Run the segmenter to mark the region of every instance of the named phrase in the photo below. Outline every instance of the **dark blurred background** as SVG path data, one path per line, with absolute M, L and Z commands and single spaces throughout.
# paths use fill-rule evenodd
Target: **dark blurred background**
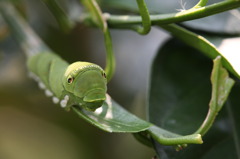
M 0 151 L 0 159 L 106 159 L 110 158 L 117 159 L 149 159 L 155 155 L 154 151 L 138 142 L 131 134 L 113 134 L 104 132 L 94 127 L 78 117 L 72 112 L 67 112 L 52 103 L 50 98 L 47 98 L 34 81 L 28 78 L 28 72 L 26 68 L 26 57 L 16 43 L 10 34 L 7 33 L 4 23 L 1 19 L 0 30 L 1 30 L 0 47 Z M 142 36 L 132 31 L 116 30 L 111 30 L 114 49 L 116 55 L 117 65 L 116 73 L 113 79 L 108 86 L 108 93 L 121 105 L 131 112 L 146 120 L 146 106 L 147 90 L 151 64 L 153 58 L 158 49 L 169 35 L 154 27 L 150 34 L 146 36 Z M 97 29 L 87 27 L 79 23 L 70 33 L 66 34 L 59 30 L 57 23 L 45 5 L 39 1 L 25 0 L 23 6 L 27 20 L 40 37 L 47 43 L 50 48 L 71 63 L 78 60 L 97 63 L 103 67 L 105 66 L 105 51 L 102 33 Z M 72 14 L 78 14 L 78 9 Z

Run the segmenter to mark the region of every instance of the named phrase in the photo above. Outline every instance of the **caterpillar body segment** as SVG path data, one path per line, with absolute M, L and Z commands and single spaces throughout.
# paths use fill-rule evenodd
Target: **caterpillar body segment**
M 45 94 L 50 97 L 52 97 L 54 103 L 59 103 L 60 105 L 68 110 L 73 105 L 79 105 L 84 108 L 88 110 L 93 111 L 102 105 L 106 98 L 107 85 L 107 81 L 105 73 L 103 69 L 99 66 L 95 64 L 87 62 L 76 62 L 70 65 L 56 54 L 49 52 L 43 52 L 29 57 L 27 62 L 27 66 L 30 72 L 31 77 L 39 83 L 39 87 L 45 90 Z

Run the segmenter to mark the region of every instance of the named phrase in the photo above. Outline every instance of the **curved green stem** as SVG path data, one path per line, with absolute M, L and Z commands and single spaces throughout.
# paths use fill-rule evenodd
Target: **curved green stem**
M 111 80 L 115 72 L 116 62 L 115 63 L 115 58 L 112 45 L 112 42 L 109 30 L 107 28 L 106 31 L 104 31 L 105 46 L 107 55 L 106 56 L 106 64 L 105 71 L 107 75 L 107 78 L 108 82 Z
M 100 8 L 95 0 L 81 0 L 82 3 L 88 8 L 91 13 L 92 16 L 91 17 L 94 21 L 94 23 L 98 25 L 101 29 L 103 31 L 105 43 L 106 53 L 107 53 L 106 58 L 106 64 L 105 71 L 107 75 L 107 78 L 108 82 L 110 81 L 113 76 L 115 72 L 115 58 L 113 50 L 111 37 L 106 20 L 106 18 L 107 16 L 104 17 Z
M 166 145 L 181 145 L 181 143 L 184 148 L 185 144 L 202 144 L 203 142 L 200 134 L 196 134 L 181 136 L 170 132 L 160 128 L 156 126 L 152 126 L 147 130 L 152 137 L 161 144 Z
M 106 21 L 102 15 L 102 12 L 96 1 L 97 0 L 80 0 L 83 5 L 90 11 L 91 17 L 95 24 L 97 24 L 99 28 L 103 31 L 107 29 L 107 25 Z
M 42 0 L 42 1 L 49 9 L 50 10 L 57 21 L 60 27 L 64 32 L 69 32 L 73 25 L 72 24 L 72 23 L 64 11 L 56 1 L 57 0 Z
M 198 8 L 206 6 L 208 2 L 208 0 L 201 0 L 192 8 Z
M 182 12 L 166 14 L 150 15 L 150 19 L 151 19 L 153 25 L 160 25 L 174 23 L 190 20 L 201 18 L 219 13 L 240 7 L 240 1 L 238 0 L 229 0 L 217 3 L 203 7 L 190 9 Z M 140 16 L 119 15 L 111 15 L 107 18 L 108 26 L 114 28 L 118 28 L 140 24 L 142 23 L 142 20 Z
M 138 7 L 142 18 L 142 26 L 135 26 L 133 29 L 137 31 L 137 32 L 141 34 L 145 34 L 149 33 L 149 32 L 151 29 L 151 21 L 148 9 L 144 0 L 137 0 Z

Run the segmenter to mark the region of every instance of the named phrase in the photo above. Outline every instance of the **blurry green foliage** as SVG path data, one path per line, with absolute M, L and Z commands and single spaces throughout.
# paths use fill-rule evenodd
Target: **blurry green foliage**
M 0 57 L 0 133 L 0 158 L 21 159 L 58 158 L 116 158 L 150 158 L 155 154 L 152 150 L 141 145 L 128 135 L 110 134 L 105 133 L 89 125 L 72 112 L 67 113 L 54 105 L 38 89 L 35 83 L 26 78 L 27 74 L 24 57 L 17 52 L 21 52 L 12 39 L 8 37 L 0 45 L 4 55 Z M 212 66 L 211 60 L 192 48 L 175 39 L 160 44 L 155 42 L 161 38 L 162 32 L 158 36 L 154 35 L 147 36 L 145 41 L 140 44 L 130 45 L 135 41 L 145 38 L 128 32 L 116 32 L 112 31 L 115 36 L 134 37 L 132 41 L 124 44 L 125 40 L 113 42 L 115 47 L 122 46 L 116 53 L 118 66 L 124 65 L 129 66 L 128 70 L 117 69 L 117 75 L 109 85 L 109 94 L 117 101 L 135 113 L 144 114 L 144 107 L 148 102 L 147 115 L 149 121 L 167 130 L 184 135 L 193 133 L 201 124 L 206 116 L 211 95 L 211 88 L 210 77 Z M 78 60 L 84 60 L 104 65 L 104 43 L 100 33 L 95 29 L 91 29 L 81 24 L 75 23 L 67 34 L 58 29 L 55 18 L 40 1 L 26 1 L 26 18 L 41 37 L 52 49 L 70 62 Z M 190 158 L 203 159 L 239 158 L 240 132 L 239 124 L 240 120 L 238 116 L 239 112 L 239 79 L 235 79 L 236 83 L 228 100 L 213 126 L 204 138 L 204 145 L 190 145 L 182 151 L 176 152 L 175 147 L 161 145 L 153 140 L 153 144 L 157 154 L 162 159 L 186 159 Z M 205 18 L 182 23 L 186 27 L 206 33 L 209 39 L 214 38 L 223 45 L 224 39 L 239 35 L 239 10 L 234 10 Z M 146 0 L 148 8 L 152 14 L 175 12 L 179 9 L 188 9 L 198 1 L 182 1 L 172 1 Z M 138 9 L 135 0 L 124 1 L 111 0 L 99 0 L 104 11 L 111 11 L 121 14 L 136 14 Z M 142 78 L 148 78 L 151 62 L 144 64 L 147 60 L 151 61 L 154 53 L 145 52 L 144 56 L 135 64 L 137 57 L 144 47 L 153 47 L 161 46 L 153 63 L 149 80 L 149 93 L 148 98 L 144 97 L 146 93 L 146 83 L 131 79 L 135 76 Z M 77 18 L 73 12 L 82 8 L 76 5 L 76 1 L 72 0 L 67 3 L 63 2 L 66 6 L 62 6 L 67 16 Z M 135 127 L 127 125 L 129 132 L 134 132 Z M 149 126 L 147 122 L 143 122 L 144 127 L 139 129 L 144 130 Z M 239 55 L 235 54 L 230 59 L 240 59 Z M 103 119 L 93 116 L 94 122 Z M 231 45 L 224 50 L 232 50 Z M 229 36 L 220 39 L 223 34 Z M 125 50 L 127 46 L 127 54 L 120 50 Z M 130 121 L 126 118 L 120 116 L 123 120 Z M 142 65 L 148 65 L 143 70 Z M 110 123 L 117 132 L 114 124 Z M 149 43 L 149 38 L 154 40 Z M 166 41 L 165 37 L 160 41 Z M 22 1 L 16 0 L 17 4 Z M 210 3 L 220 2 L 217 0 Z M 236 50 L 240 50 L 236 45 Z M 132 67 L 134 71 L 130 73 Z M 136 87 L 127 87 L 127 85 Z

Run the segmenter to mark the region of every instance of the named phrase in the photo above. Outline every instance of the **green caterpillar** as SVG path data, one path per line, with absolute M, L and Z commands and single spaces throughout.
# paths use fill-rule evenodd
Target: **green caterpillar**
M 19 15 L 14 8 L 9 2 L 5 1 L 0 1 L 0 12 L 3 17 L 13 33 L 14 36 L 27 56 L 27 66 L 30 72 L 30 76 L 39 83 L 40 88 L 44 89 L 47 96 L 52 97 L 54 103 L 60 103 L 61 107 L 66 108 L 68 111 L 71 105 L 79 105 L 84 108 L 88 110 L 93 111 L 102 106 L 106 98 L 107 84 L 107 80 L 106 75 L 103 69 L 99 66 L 95 64 L 87 62 L 76 62 L 70 65 L 65 61 L 57 55 L 52 52 L 38 37 L 34 32 L 28 25 Z
M 52 97 L 54 103 L 60 103 L 61 107 L 68 109 L 73 105 L 79 105 L 84 108 L 88 110 L 93 111 L 102 105 L 106 98 L 107 84 L 106 74 L 103 69 L 99 66 L 95 64 L 87 62 L 76 62 L 69 65 L 67 62 L 62 59 L 56 54 L 47 52 L 43 52 L 29 57 L 27 62 L 27 66 L 30 72 L 29 76 L 39 83 L 39 87 L 45 90 L 45 94 L 50 97 Z

